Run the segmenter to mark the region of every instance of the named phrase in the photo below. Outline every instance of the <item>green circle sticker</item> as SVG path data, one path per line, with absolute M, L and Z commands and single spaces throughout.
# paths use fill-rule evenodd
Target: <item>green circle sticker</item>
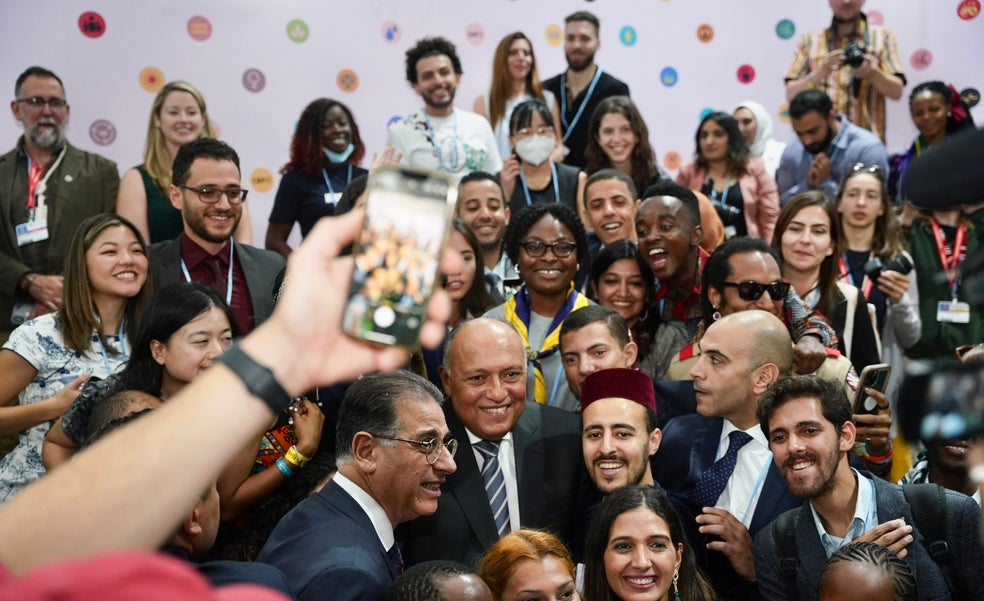
M 287 25 L 287 36 L 293 41 L 297 43 L 304 43 L 308 38 L 310 33 L 307 23 L 300 19 L 293 19 Z

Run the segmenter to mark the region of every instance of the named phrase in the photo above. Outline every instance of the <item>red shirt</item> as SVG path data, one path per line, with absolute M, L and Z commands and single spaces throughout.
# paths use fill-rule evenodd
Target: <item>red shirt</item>
M 232 280 L 231 309 L 237 321 L 240 336 L 246 336 L 255 326 L 255 321 L 252 303 L 244 272 L 240 260 L 233 261 Z M 215 277 L 211 268 L 206 264 L 206 260 L 213 256 L 188 237 L 186 233 L 182 233 L 180 239 L 181 258 L 192 280 L 206 285 L 215 288 Z M 232 245 L 226 244 L 215 256 L 218 260 L 223 278 L 227 277 Z M 218 293 L 225 300 L 227 296 L 227 286 L 222 286 Z M 184 269 L 181 274 L 184 278 Z
M 680 301 L 667 298 L 669 287 L 661 280 L 659 288 L 656 292 L 655 299 L 660 307 L 662 316 L 664 320 L 688 321 L 690 319 L 700 317 L 698 304 L 702 288 L 702 275 L 703 267 L 709 257 L 709 253 L 702 248 L 698 247 L 698 256 L 697 260 L 695 284 L 690 294 Z

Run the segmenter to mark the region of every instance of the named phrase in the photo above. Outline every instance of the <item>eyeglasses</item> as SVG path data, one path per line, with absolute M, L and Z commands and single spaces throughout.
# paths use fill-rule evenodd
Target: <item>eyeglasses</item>
M 547 136 L 554 136 L 554 128 L 548 125 L 544 125 L 536 129 L 524 128 L 517 131 L 514 135 L 515 137 L 524 138 L 534 135 Z
M 884 170 L 880 165 L 868 164 L 862 162 L 858 162 L 853 165 L 850 170 L 851 173 L 857 173 L 859 172 L 873 174 L 880 178 L 883 178 Z
M 216 204 L 224 193 L 230 204 L 235 205 L 240 204 L 246 201 L 248 190 L 240 188 L 228 188 L 224 189 L 216 186 L 202 186 L 196 187 L 181 185 L 179 188 L 196 192 L 202 203 L 209 204 Z
M 441 443 L 436 439 L 432 439 L 424 441 L 394 437 L 389 437 L 373 435 L 377 438 L 387 440 L 405 442 L 414 446 L 420 452 L 424 454 L 429 464 L 434 465 L 440 457 L 442 447 L 446 449 L 450 457 L 454 457 L 459 445 L 456 439 L 450 438 Z
M 753 281 L 731 282 L 725 282 L 720 285 L 727 287 L 737 287 L 739 298 L 746 301 L 757 301 L 762 297 L 763 293 L 767 291 L 773 301 L 784 300 L 788 294 L 791 284 L 778 280 L 771 283 L 764 284 Z
M 46 99 L 42 97 L 35 96 L 27 98 L 17 99 L 16 102 L 26 104 L 33 109 L 40 109 L 47 105 L 53 110 L 59 110 L 67 106 L 67 100 L 60 98 L 52 98 Z
M 530 257 L 537 258 L 542 256 L 546 253 L 547 249 L 551 250 L 555 257 L 563 259 L 569 257 L 573 254 L 577 247 L 575 243 L 563 241 L 550 244 L 536 240 L 521 242 L 520 245 Z

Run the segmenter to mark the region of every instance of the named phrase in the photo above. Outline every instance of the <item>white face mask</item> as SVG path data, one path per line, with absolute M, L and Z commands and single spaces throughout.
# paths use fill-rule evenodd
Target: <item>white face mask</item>
M 515 146 L 516 153 L 523 162 L 538 166 L 548 160 L 556 145 L 556 140 L 552 137 L 540 135 L 533 135 L 518 141 Z

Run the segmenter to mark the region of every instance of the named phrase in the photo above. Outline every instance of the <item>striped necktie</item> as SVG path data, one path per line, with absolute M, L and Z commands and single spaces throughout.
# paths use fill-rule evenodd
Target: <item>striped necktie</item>
M 509 532 L 509 514 L 504 476 L 498 458 L 499 442 L 481 441 L 474 445 L 484 459 L 481 474 L 490 504 L 494 521 L 500 538 Z

